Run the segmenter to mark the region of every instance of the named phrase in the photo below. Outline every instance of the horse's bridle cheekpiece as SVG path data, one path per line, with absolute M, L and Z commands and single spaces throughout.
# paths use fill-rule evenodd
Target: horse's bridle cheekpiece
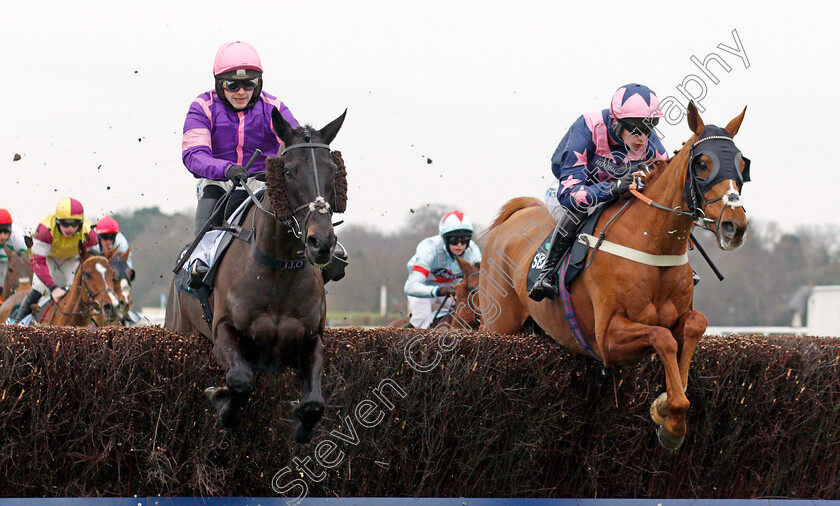
M 285 148 L 280 155 L 281 157 L 290 151 L 297 149 L 310 148 L 312 170 L 314 175 L 316 191 L 316 198 L 312 201 L 297 207 L 293 210 L 291 219 L 287 223 L 296 237 L 300 238 L 305 242 L 305 231 L 309 220 L 315 212 L 332 215 L 332 210 L 330 204 L 326 201 L 321 193 L 321 188 L 318 173 L 315 152 L 315 148 L 320 148 L 330 150 L 329 145 L 321 143 L 310 143 L 311 137 L 308 127 L 301 127 L 305 138 L 307 142 L 294 144 Z M 303 220 L 302 227 L 294 215 L 298 212 L 308 208 L 307 212 Z

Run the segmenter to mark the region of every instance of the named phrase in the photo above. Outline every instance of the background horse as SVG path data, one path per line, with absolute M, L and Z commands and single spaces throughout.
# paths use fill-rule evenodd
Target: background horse
M 29 252 L 17 253 L 5 243 L 2 247 L 6 249 L 6 253 L 9 261 L 8 268 L 0 296 L 0 300 L 6 300 L 13 294 L 18 291 L 26 292 L 31 289 L 32 283 L 32 270 L 29 261 Z
M 90 326 L 93 322 L 93 318 L 101 315 L 105 323 L 111 323 L 116 319 L 119 300 L 113 289 L 113 272 L 107 260 L 101 256 L 90 255 L 80 243 L 80 265 L 76 272 L 72 285 L 64 296 L 57 304 L 50 302 L 40 315 L 33 312 L 38 322 L 45 325 Z M 0 307 L 0 321 L 6 321 L 13 306 L 21 302 L 25 297 L 27 292 L 19 291 Z
M 278 158 L 267 158 L 266 189 L 261 204 L 252 206 L 245 217 L 243 240 L 234 240 L 219 262 L 214 288 L 209 297 L 209 305 L 213 315 L 211 325 L 205 321 L 198 299 L 177 290 L 173 281 L 166 312 L 165 327 L 180 333 L 198 332 L 212 339 L 216 359 L 226 372 L 225 386 L 207 389 L 207 394 L 218 411 L 221 425 L 228 429 L 239 424 L 242 409 L 254 387 L 254 371 L 290 366 L 296 367 L 302 380 L 302 396 L 295 414 L 295 441 L 305 443 L 311 439 L 313 427 L 323 415 L 324 403 L 321 390 L 323 336 L 326 318 L 326 302 L 321 269 L 332 257 L 336 239 L 331 221 L 333 212 L 344 212 L 347 198 L 346 172 L 339 152 L 330 153 L 329 145 L 340 129 L 347 111 L 318 132 L 307 125 L 294 130 L 274 109 L 273 126 L 286 147 Z
M 441 325 L 446 324 L 453 328 L 470 329 L 477 329 L 480 323 L 479 300 L 478 288 L 479 284 L 480 263 L 472 265 L 461 258 L 456 259 L 464 276 L 462 281 L 454 286 L 455 292 L 452 306 L 447 314 L 433 321 L 428 328 L 435 328 Z M 389 323 L 387 327 L 402 328 L 410 321 L 410 314 L 397 319 Z
M 507 334 L 518 332 L 529 317 L 553 339 L 576 352 L 596 357 L 607 367 L 636 362 L 656 352 L 665 369 L 666 390 L 651 406 L 651 415 L 660 426 L 658 435 L 664 447 L 675 450 L 682 442 L 686 431 L 685 416 L 689 403 L 685 395 L 691 358 L 708 324 L 705 315 L 693 309 L 692 269 L 687 263 L 661 268 L 600 251 L 588 251 L 591 264 L 571 283 L 571 300 L 582 336 L 579 343 L 564 316 L 561 298 L 536 302 L 527 297 L 526 276 L 537 247 L 555 225 L 546 208 L 534 198 L 516 198 L 506 204 L 488 231 L 489 237 L 484 251 L 480 288 L 482 329 Z M 687 121 L 694 135 L 668 163 L 658 162 L 646 182 L 643 199 L 623 199 L 605 209 L 592 236 L 605 232 L 605 239 L 650 255 L 685 255 L 695 217 L 716 234 L 721 249 L 735 249 L 741 244 L 748 222 L 738 194 L 744 181 L 748 180 L 748 166 L 731 139 L 740 127 L 746 109 L 723 129 L 704 125 L 694 105 L 690 104 Z M 724 163 L 727 152 L 734 160 Z
M 118 252 L 115 247 L 103 250 L 103 255 L 107 258 L 114 273 L 113 288 L 119 299 L 119 305 L 117 323 L 125 324 L 128 313 L 131 308 L 132 300 L 130 292 L 131 286 L 131 282 L 134 278 L 134 271 L 128 266 L 128 260 L 130 253 L 130 248 L 123 252 Z

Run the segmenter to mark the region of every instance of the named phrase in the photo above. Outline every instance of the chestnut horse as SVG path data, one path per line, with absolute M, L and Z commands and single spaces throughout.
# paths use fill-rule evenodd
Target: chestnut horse
M 455 293 L 453 297 L 453 303 L 448 313 L 432 322 L 429 328 L 435 328 L 445 324 L 457 329 L 477 329 L 480 323 L 479 300 L 478 288 L 479 282 L 480 262 L 473 265 L 460 258 L 457 259 L 463 275 L 463 281 L 454 285 Z M 402 328 L 410 321 L 410 316 L 404 316 L 389 323 L 387 327 Z
M 538 302 L 529 299 L 525 278 L 538 245 L 555 225 L 546 208 L 536 199 L 522 197 L 508 201 L 488 231 L 489 237 L 484 252 L 480 286 L 482 329 L 507 334 L 519 332 L 529 317 L 554 340 L 578 353 L 596 356 L 606 368 L 636 362 L 656 353 L 665 368 L 666 391 L 651 405 L 651 416 L 659 424 L 658 437 L 664 448 L 678 449 L 686 432 L 686 412 L 690 404 L 685 394 L 691 357 L 708 324 L 705 316 L 693 308 L 692 270 L 687 261 L 688 238 L 696 221 L 716 234 L 720 249 L 731 250 L 741 245 L 748 222 L 740 200 L 740 188 L 749 178 L 749 162 L 741 157 L 732 140 L 742 122 L 746 109 L 723 129 L 705 125 L 693 103 L 688 108 L 688 124 L 694 135 L 669 162 L 657 162 L 645 182 L 644 195 L 634 191 L 639 198 L 626 198 L 605 208 L 592 235 L 597 238 L 605 230 L 605 240 L 637 251 L 637 258 L 670 260 L 672 266 L 663 267 L 601 251 L 589 250 L 587 266 L 570 285 L 571 301 L 582 336 L 578 342 L 564 314 L 560 298 Z
M 242 411 L 254 386 L 254 371 L 291 366 L 296 368 L 302 381 L 302 397 L 295 413 L 295 442 L 306 443 L 311 440 L 313 428 L 323 415 L 325 404 L 321 392 L 326 301 L 321 269 L 332 257 L 336 241 L 332 220 L 333 212 L 345 212 L 347 196 L 346 172 L 339 152 L 330 152 L 329 144 L 336 136 L 344 120 L 346 112 L 319 131 L 307 125 L 293 130 L 275 108 L 272 118 L 274 129 L 286 147 L 278 157 L 266 159 L 266 189 L 261 200 L 248 210 L 239 234 L 219 261 L 214 287 L 208 298 L 213 320 L 206 322 L 198 300 L 177 290 L 173 281 L 166 310 L 165 327 L 180 333 L 199 333 L 213 340 L 215 358 L 226 372 L 225 386 L 208 388 L 205 392 L 217 410 L 222 428 L 232 428 L 239 424 Z
M 38 323 L 44 325 L 63 325 L 84 327 L 97 324 L 93 320 L 100 317 L 105 324 L 113 323 L 118 314 L 119 299 L 113 289 L 113 271 L 105 257 L 89 254 L 86 249 L 80 246 L 81 262 L 70 288 L 57 304 L 50 302 L 40 315 L 36 315 Z M 24 299 L 27 292 L 19 291 L 0 306 L 0 321 L 6 321 L 13 307 Z
M 0 296 L 0 300 L 6 300 L 14 293 L 20 291 L 25 292 L 31 289 L 32 285 L 32 270 L 29 261 L 29 256 L 28 252 L 17 253 L 12 248 L 7 245 L 1 246 L 6 249 L 6 253 L 9 261 L 8 268 Z

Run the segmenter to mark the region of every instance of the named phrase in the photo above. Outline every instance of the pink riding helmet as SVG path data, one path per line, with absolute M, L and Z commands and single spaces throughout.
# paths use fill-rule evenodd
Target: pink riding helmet
M 664 115 L 659 109 L 659 100 L 655 93 L 647 87 L 639 84 L 632 83 L 621 87 L 617 90 L 612 98 L 610 109 L 611 116 L 616 119 L 633 118 L 658 118 Z
M 252 70 L 262 73 L 262 67 L 260 58 L 256 50 L 249 43 L 238 41 L 234 41 L 222 45 L 218 50 L 214 60 L 214 76 L 237 70 Z

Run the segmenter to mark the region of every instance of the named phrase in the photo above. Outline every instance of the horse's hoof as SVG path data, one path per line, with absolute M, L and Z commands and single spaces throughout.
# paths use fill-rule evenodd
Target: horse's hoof
M 665 416 L 660 413 L 658 406 L 663 405 L 667 407 L 667 393 L 663 391 L 651 405 L 650 410 L 650 415 L 652 419 L 656 424 L 661 426 L 664 422 Z
M 227 387 L 237 395 L 248 397 L 254 388 L 254 374 L 250 369 L 244 368 L 231 368 L 227 374 L 225 384 L 226 382 Z
M 294 417 L 299 420 L 305 425 L 314 425 L 322 418 L 325 406 L 323 402 L 313 401 L 309 401 L 304 403 L 303 403 L 295 410 Z
M 657 434 L 660 444 L 666 449 L 670 451 L 674 451 L 678 449 L 682 444 L 684 440 L 684 435 L 680 436 L 675 436 L 668 433 L 663 426 L 660 425 L 657 430 Z

